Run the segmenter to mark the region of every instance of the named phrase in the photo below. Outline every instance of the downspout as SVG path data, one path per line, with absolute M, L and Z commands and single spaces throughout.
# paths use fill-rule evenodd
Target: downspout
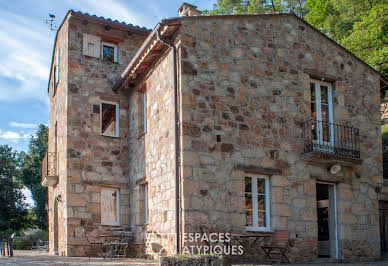
M 161 35 L 160 30 L 164 25 L 161 23 L 159 23 L 160 27 L 158 27 L 157 34 L 157 39 L 166 45 L 172 48 L 173 54 L 173 71 L 174 79 L 173 83 L 174 97 L 174 110 L 175 122 L 174 120 L 175 128 L 175 187 L 175 193 L 176 201 L 175 199 L 176 209 L 175 217 L 176 233 L 176 254 L 180 254 L 180 193 L 180 189 L 179 166 L 179 126 L 178 109 L 178 105 L 177 72 L 177 62 L 176 57 L 177 53 L 177 49 L 173 42 L 168 41 L 164 39 Z

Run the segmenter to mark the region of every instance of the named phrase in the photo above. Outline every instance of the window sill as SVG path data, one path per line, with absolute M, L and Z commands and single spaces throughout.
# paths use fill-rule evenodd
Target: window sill
M 113 61 L 106 59 L 100 59 L 101 61 L 110 63 L 115 64 L 119 64 L 121 63 Z
M 250 227 L 246 227 L 246 231 L 249 232 L 259 232 L 268 233 L 272 233 L 274 232 L 271 228 L 265 229 L 267 228 L 258 228 Z
M 137 133 L 136 135 L 136 139 L 139 139 L 143 137 L 147 132 L 146 130 L 145 132 Z
M 102 224 L 101 222 L 101 226 L 112 226 L 121 227 L 121 225 L 116 223 L 114 224 Z
M 83 56 L 89 59 L 96 59 L 96 60 L 104 62 L 104 63 L 107 62 L 120 65 L 120 63 L 118 62 L 116 62 L 100 58 L 101 57 L 96 57 L 84 54 Z
M 110 135 L 100 134 L 100 136 L 108 137 L 118 139 L 120 138 L 120 136 L 116 136 Z

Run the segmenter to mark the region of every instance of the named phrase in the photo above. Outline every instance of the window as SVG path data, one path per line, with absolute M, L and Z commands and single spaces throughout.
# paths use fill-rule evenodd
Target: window
M 102 187 L 101 190 L 101 224 L 106 225 L 120 225 L 120 194 L 119 189 L 115 188 L 110 188 Z
M 119 104 L 117 103 L 105 101 L 101 101 L 100 106 L 100 116 L 101 134 L 105 136 L 118 137 L 119 137 Z
M 102 45 L 101 58 L 104 60 L 115 62 L 117 62 L 117 45 L 109 43 L 103 42 L 102 41 Z
M 137 134 L 138 136 L 139 137 L 147 131 L 147 105 L 146 92 L 144 88 L 143 89 L 143 90 L 138 92 L 138 106 L 137 110 L 138 130 Z
M 332 91 L 331 84 L 326 82 L 316 80 L 312 80 L 310 84 L 311 98 L 311 120 L 316 121 L 312 131 L 312 133 L 315 140 L 321 143 L 324 142 L 328 143 L 333 141 L 333 120 Z
M 145 219 L 145 224 L 148 224 L 148 217 L 149 219 L 148 214 L 148 184 L 145 184 L 144 187 L 144 203 Z
M 54 96 L 55 95 L 59 80 L 59 51 L 56 52 L 56 53 L 54 65 L 53 69 L 52 84 L 52 96 Z
M 245 202 L 246 220 L 246 224 L 247 230 L 252 231 L 270 231 L 270 216 L 269 193 L 269 178 L 266 176 L 246 176 L 245 179 Z
M 56 80 L 57 72 L 57 66 L 55 65 L 53 69 L 52 85 L 52 96 L 54 96 L 56 92 L 57 84 Z
M 106 42 L 101 39 L 101 37 L 84 33 L 83 36 L 83 55 L 96 58 L 101 58 L 101 59 L 113 62 L 118 62 L 118 45 L 115 43 Z

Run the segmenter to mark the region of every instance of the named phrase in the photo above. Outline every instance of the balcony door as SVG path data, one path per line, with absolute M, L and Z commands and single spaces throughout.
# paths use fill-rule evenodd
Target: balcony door
M 316 80 L 312 80 L 310 84 L 311 94 L 311 118 L 314 122 L 312 127 L 312 131 L 315 147 L 316 148 L 325 150 L 326 152 L 330 152 L 334 146 L 334 136 L 333 115 L 332 92 L 332 88 L 330 83 L 325 82 Z

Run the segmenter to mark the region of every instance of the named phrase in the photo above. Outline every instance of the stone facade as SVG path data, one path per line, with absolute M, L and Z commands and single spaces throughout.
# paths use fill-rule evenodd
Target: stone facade
M 253 167 L 269 178 L 270 212 L 270 230 L 288 230 L 290 235 L 290 258 L 294 263 L 315 260 L 318 255 L 317 194 L 316 183 L 323 182 L 335 185 L 337 217 L 338 260 L 376 259 L 380 256 L 378 200 L 383 200 L 382 156 L 381 152 L 379 75 L 335 43 L 291 14 L 273 15 L 186 17 L 162 21 L 176 27 L 170 39 L 177 47 L 178 105 L 179 121 L 174 118 L 174 94 L 173 51 L 166 46 L 152 54 L 153 63 L 143 69 L 145 73 L 132 72 L 132 78 L 137 82 L 135 87 L 122 86 L 116 93 L 111 90 L 118 79 L 126 80 L 124 69 L 135 54 L 143 52 L 141 46 L 147 35 L 96 23 L 84 16 L 67 17 L 58 33 L 57 48 L 61 50 L 60 84 L 54 97 L 50 97 L 50 149 L 54 150 L 53 133 L 56 121 L 58 129 L 59 185 L 49 189 L 50 251 L 55 252 L 55 203 L 59 212 L 59 254 L 83 256 L 94 252 L 84 236 L 84 229 L 92 241 L 99 241 L 99 235 L 106 234 L 116 226 L 101 226 L 101 188 L 107 187 L 120 189 L 120 226 L 130 230 L 141 253 L 168 255 L 174 254 L 176 237 L 175 172 L 180 172 L 180 233 L 200 232 L 205 228 L 212 231 L 249 234 L 246 227 L 244 179 Z M 317 78 L 317 73 L 332 78 L 334 123 L 352 125 L 360 130 L 361 161 L 353 163 L 339 161 L 343 169 L 334 176 L 326 169 L 332 164 L 325 160 L 307 161 L 301 157 L 304 147 L 302 124 L 311 118 L 310 99 L 310 81 Z M 108 37 L 118 41 L 118 64 L 82 55 L 82 37 L 84 33 Z M 120 117 L 120 138 L 100 135 L 100 114 L 93 112 L 102 99 L 119 103 Z M 179 147 L 175 147 L 175 121 L 179 125 Z M 154 233 L 157 237 L 149 240 L 145 233 Z M 177 149 L 180 169 L 175 169 Z M 189 244 L 181 241 L 181 248 Z M 61 201 L 54 200 L 60 194 Z
M 291 15 L 263 16 L 237 16 L 198 18 L 180 18 L 180 27 L 182 63 L 191 67 L 183 68 L 181 90 L 182 98 L 183 152 L 183 196 L 184 232 L 199 231 L 196 225 L 204 224 L 222 231 L 246 232 L 244 206 L 244 172 L 235 168 L 241 164 L 281 169 L 282 175 L 270 175 L 271 215 L 272 229 L 286 229 L 290 231 L 292 261 L 309 261 L 317 257 L 316 181 L 323 180 L 336 183 L 337 199 L 339 259 L 347 260 L 379 257 L 380 253 L 377 195 L 374 188 L 382 185 L 380 118 L 379 113 L 379 76 L 324 36 Z M 301 123 L 310 119 L 310 76 L 304 69 L 314 69 L 319 72 L 342 77 L 336 81 L 333 95 L 335 123 L 351 125 L 360 129 L 362 165 L 345 166 L 335 177 L 329 174 L 325 162 L 310 164 L 300 158 L 303 148 Z M 221 136 L 222 142 L 217 142 L 217 135 Z
M 49 196 L 50 252 L 68 256 L 83 256 L 96 253 L 95 247 L 89 245 L 84 235 L 84 229 L 92 243 L 100 240 L 99 236 L 108 233 L 113 226 L 101 225 L 101 188 L 118 188 L 120 192 L 120 227 L 129 228 L 129 214 L 130 208 L 128 175 L 129 171 L 128 160 L 128 99 L 125 93 L 115 94 L 111 92 L 112 85 L 117 76 L 124 68 L 146 37 L 148 30 L 138 33 L 131 31 L 132 27 L 115 27 L 114 23 L 110 25 L 103 25 L 93 22 L 90 16 L 78 13 L 70 12 L 64 21 L 58 33 L 55 49 L 60 51 L 60 80 L 55 95 L 50 94 L 49 151 L 55 151 L 54 142 L 55 122 L 58 129 L 58 142 L 57 147 L 59 184 L 55 187 L 49 189 Z M 118 62 L 110 62 L 83 55 L 83 36 L 84 34 L 99 35 L 104 39 L 113 40 L 118 43 Z M 99 105 L 101 100 L 106 100 L 119 103 L 120 129 L 120 137 L 109 137 L 100 135 L 100 114 L 93 112 L 93 105 Z M 55 221 L 55 206 L 58 206 L 59 221 Z M 54 234 L 55 226 L 59 231 L 57 240 Z M 58 251 L 53 247 L 58 240 Z M 60 194 L 61 201 L 54 200 Z M 53 88 L 50 83 L 50 93 Z
M 136 236 L 136 242 L 145 244 L 146 253 L 174 254 L 175 250 L 175 166 L 174 117 L 174 109 L 172 81 L 172 53 L 170 52 L 161 59 L 139 85 L 137 90 L 130 90 L 129 97 L 129 135 L 128 139 L 129 151 L 129 173 L 131 192 L 131 206 L 137 206 L 131 209 L 131 216 L 133 220 L 132 229 Z M 139 114 L 143 111 L 139 106 L 141 93 L 146 95 L 146 133 L 140 126 Z M 144 194 L 140 192 L 146 183 L 148 188 L 148 202 L 149 218 L 147 225 L 144 220 Z M 161 239 L 145 239 L 145 233 L 158 233 Z
M 55 199 L 59 195 L 66 195 L 66 185 L 68 169 L 67 166 L 67 132 L 68 106 L 66 101 L 68 90 L 68 82 L 67 78 L 68 74 L 68 31 L 69 25 L 68 20 L 65 20 L 61 28 L 58 32 L 56 46 L 53 52 L 53 60 L 57 59 L 55 55 L 58 53 L 59 57 L 59 81 L 54 94 L 53 84 L 54 74 L 50 80 L 49 91 L 50 102 L 49 123 L 49 132 L 48 151 L 57 152 L 57 162 L 58 184 L 55 188 L 50 187 L 48 190 L 49 228 L 49 238 L 57 241 L 50 241 L 50 252 L 63 255 L 67 248 L 67 239 L 66 235 L 67 229 L 67 214 L 66 205 L 62 204 Z M 57 133 L 55 133 L 55 128 L 57 128 Z

